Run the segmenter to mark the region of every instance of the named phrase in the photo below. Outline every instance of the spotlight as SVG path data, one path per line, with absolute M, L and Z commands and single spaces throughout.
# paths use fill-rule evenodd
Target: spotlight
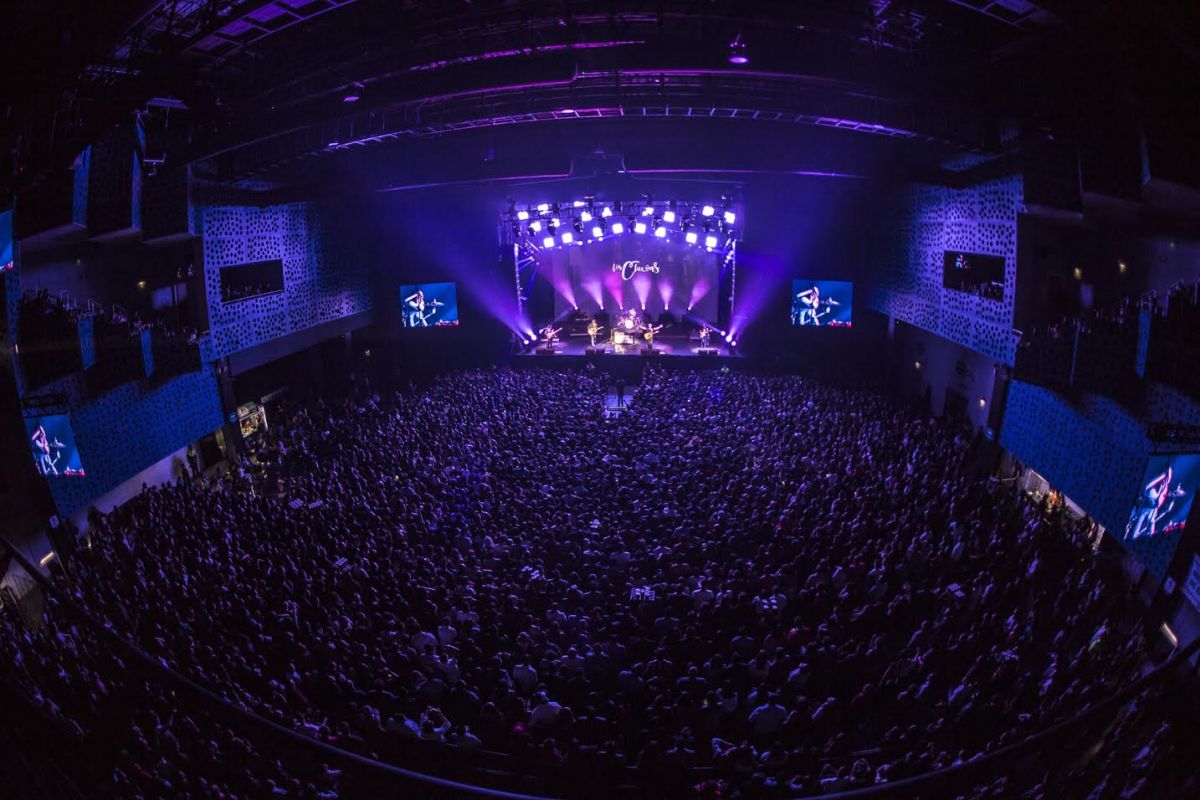
M 550 226 L 551 228 L 555 228 L 559 227 L 560 223 L 560 219 L 556 217 L 551 219 Z
M 676 220 L 676 215 L 674 211 L 668 210 L 663 213 L 662 220 L 669 224 L 673 224 Z
M 643 234 L 646 232 L 647 228 L 646 224 L 642 222 L 637 222 L 634 227 L 634 231 L 639 234 Z
M 736 340 L 732 340 L 734 341 L 731 341 L 731 346 L 733 347 L 737 347 L 738 343 Z
M 740 32 L 730 44 L 728 58 L 729 63 L 737 65 L 744 65 L 749 63 L 746 45 Z
M 605 218 L 611 217 L 613 212 L 611 208 L 606 206 L 602 209 L 601 216 Z
M 658 238 L 665 238 L 667 232 L 665 227 L 659 227 L 655 230 L 654 235 Z
M 592 234 L 594 238 L 599 238 L 603 236 L 603 229 L 599 226 L 593 226 L 592 230 Z
M 710 235 L 705 237 L 705 246 L 711 249 L 716 247 L 718 243 L 717 236 Z
M 583 222 L 589 222 L 593 220 L 593 216 L 590 212 L 585 210 L 581 213 L 581 217 L 580 217 Z
M 688 244 L 696 244 L 698 240 L 698 236 L 696 232 L 690 231 L 685 234 L 685 239 Z
M 542 224 L 540 220 L 536 220 L 531 223 L 529 227 L 532 232 L 536 233 L 542 231 Z
M 517 213 L 517 219 L 523 221 L 528 220 L 529 214 L 527 210 L 522 210 Z
M 573 240 L 573 235 L 569 232 L 564 232 L 561 237 L 563 244 L 570 244 Z
M 723 216 L 725 223 L 730 225 L 734 224 L 736 220 L 736 216 L 734 212 L 729 211 L 725 211 Z
M 614 222 L 611 227 L 612 234 L 622 234 L 625 229 L 623 224 L 619 222 Z
M 654 210 L 652 206 L 646 206 L 642 211 L 642 216 L 651 216 Z
M 573 202 L 573 208 L 581 208 L 585 206 L 585 202 L 581 200 L 577 200 Z
M 550 209 L 549 203 L 542 203 L 537 206 L 537 211 L 540 213 L 547 213 Z
M 715 212 L 714 206 L 709 205 L 705 205 L 702 209 L 703 216 L 707 217 L 711 217 Z
M 551 236 L 547 236 L 543 241 L 544 247 L 548 249 L 555 245 L 555 239 Z

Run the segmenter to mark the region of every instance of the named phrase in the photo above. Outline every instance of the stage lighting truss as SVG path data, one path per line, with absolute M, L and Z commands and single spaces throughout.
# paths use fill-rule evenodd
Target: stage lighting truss
M 599 202 L 589 196 L 581 200 L 520 204 L 509 203 L 503 214 L 500 234 L 503 242 L 531 251 L 592 243 L 611 236 L 652 234 L 654 240 L 729 254 L 735 242 L 741 239 L 741 216 L 734 199 L 722 196 L 719 201 L 697 202 L 677 200 L 657 201 L 647 197 L 632 201 L 615 200 Z M 568 212 L 560 218 L 560 208 Z

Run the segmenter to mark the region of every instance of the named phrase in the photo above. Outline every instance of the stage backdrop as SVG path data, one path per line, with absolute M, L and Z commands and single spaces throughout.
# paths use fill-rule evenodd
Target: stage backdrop
M 627 233 L 580 246 L 566 246 L 541 254 L 543 275 L 552 282 L 555 290 L 555 314 L 560 316 L 576 307 L 588 312 L 638 307 L 654 318 L 667 309 L 678 318 L 691 307 L 693 315 L 715 323 L 717 318 L 719 277 L 724 255 L 720 252 L 708 252 L 702 247 L 664 242 L 650 234 Z

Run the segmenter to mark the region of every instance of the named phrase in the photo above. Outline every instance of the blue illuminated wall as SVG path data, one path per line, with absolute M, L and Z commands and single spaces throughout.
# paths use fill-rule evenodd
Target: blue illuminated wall
M 1096 519 L 1117 539 L 1122 538 L 1151 453 L 1195 451 L 1196 447 L 1174 447 L 1151 442 L 1142 424 L 1121 406 L 1105 398 L 1089 395 L 1075 405 L 1054 391 L 1019 381 L 1011 382 L 1000 440 L 1001 445 Z M 1167 573 L 1180 539 L 1169 535 L 1122 543 L 1159 580 Z M 1186 422 L 1200 415 L 1200 407 L 1164 387 L 1151 386 L 1146 410 L 1153 421 Z
M 167 455 L 209 434 L 222 424 L 222 410 L 213 365 L 205 364 L 200 371 L 185 374 L 159 385 L 138 381 L 124 384 L 93 401 L 70 409 L 75 438 L 87 473 L 85 478 L 49 481 L 49 486 L 60 514 L 69 515 Z
M 199 212 L 204 251 L 204 272 L 210 327 L 216 356 L 221 357 L 331 321 L 372 309 L 368 264 L 356 235 L 339 223 L 334 211 L 308 202 L 264 207 L 248 206 L 211 206 Z M 283 259 L 285 292 L 225 304 L 220 301 L 219 275 L 220 267 L 274 259 Z
M 1056 489 L 1061 491 L 1117 536 L 1123 531 L 1148 459 L 1150 448 L 1144 429 L 1138 421 L 1114 402 L 1091 395 L 1074 406 L 1065 397 L 1047 389 L 1019 381 L 1011 381 L 1000 438 L 1001 445 L 1026 465 L 1039 473 Z
M 877 257 L 871 285 L 867 287 L 866 299 L 870 307 L 967 347 L 1009 366 L 1015 362 L 1016 338 L 1012 331 L 1016 283 L 1017 217 L 1023 206 L 1021 177 L 1009 177 L 962 189 L 925 185 L 910 186 L 897 197 L 882 224 L 888 225 L 883 250 Z M 1005 261 L 1004 301 L 1000 302 L 942 288 L 943 256 L 946 249 L 1004 257 Z

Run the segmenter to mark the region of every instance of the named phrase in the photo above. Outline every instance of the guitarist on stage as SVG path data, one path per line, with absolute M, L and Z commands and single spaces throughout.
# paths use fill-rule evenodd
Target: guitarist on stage
M 561 328 L 557 329 L 553 327 L 553 323 L 549 323 L 541 329 L 540 333 L 546 345 L 551 346 L 555 343 L 558 334 L 561 330 Z
M 591 341 L 591 347 L 595 350 L 597 337 L 604 327 L 600 326 L 594 317 L 588 324 L 587 331 Z

